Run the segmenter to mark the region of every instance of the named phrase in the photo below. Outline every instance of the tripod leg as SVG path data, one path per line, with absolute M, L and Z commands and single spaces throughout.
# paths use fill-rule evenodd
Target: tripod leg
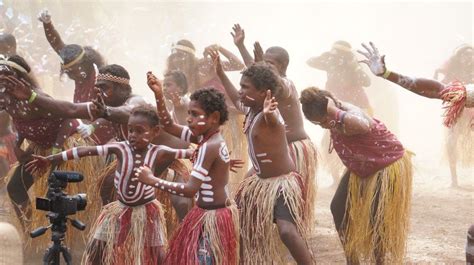
M 70 253 L 69 252 L 68 248 L 66 246 L 62 245 L 60 250 L 62 252 L 63 256 L 64 259 L 67 265 L 71 265 L 72 263 L 72 257 Z

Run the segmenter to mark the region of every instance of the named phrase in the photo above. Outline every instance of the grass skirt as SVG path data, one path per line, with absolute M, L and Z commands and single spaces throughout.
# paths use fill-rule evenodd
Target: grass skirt
M 100 264 L 107 265 L 156 265 L 159 259 L 159 253 L 152 249 L 158 247 L 167 247 L 166 230 L 164 226 L 164 217 L 161 205 L 156 199 L 146 204 L 132 207 L 127 206 L 119 201 L 115 201 L 104 206 L 94 225 L 83 257 L 82 264 L 92 264 L 92 258 L 96 256 L 101 256 Z M 102 253 L 97 252 L 102 249 Z
M 170 242 L 170 247 L 165 260 L 165 264 L 172 265 L 178 264 L 183 265 L 192 265 L 199 264 L 198 256 L 199 244 L 202 239 L 208 240 L 209 244 L 208 249 L 214 265 L 235 265 L 239 264 L 239 218 L 238 209 L 234 203 L 229 206 L 213 210 L 208 210 L 200 208 L 196 206 L 188 213 L 183 222 Z
M 347 257 L 354 261 L 360 259 L 371 262 L 375 262 L 375 251 L 385 256 L 384 260 L 387 264 L 402 263 L 404 256 L 408 231 L 412 188 L 412 171 L 411 154 L 406 150 L 404 156 L 397 161 L 367 178 L 363 178 L 351 173 L 348 186 L 348 194 L 346 204 L 347 213 L 344 217 L 342 242 Z
M 305 184 L 305 189 L 303 193 L 306 196 L 302 199 L 305 201 L 303 219 L 307 228 L 311 230 L 315 227 L 315 223 L 316 219 L 315 214 L 317 187 L 317 179 L 316 175 L 317 163 L 317 152 L 315 146 L 308 138 L 304 140 L 292 142 L 289 147 L 291 156 L 296 166 L 296 170 L 302 177 Z
M 294 172 L 284 175 L 265 179 L 259 178 L 256 174 L 245 179 L 240 185 L 236 197 L 236 201 L 240 211 L 241 239 L 243 264 L 249 265 L 272 264 L 284 264 L 285 256 L 280 253 L 283 244 L 279 237 L 278 230 L 274 222 L 274 209 L 278 197 L 282 196 L 285 203 L 289 208 L 298 231 L 305 240 L 308 236 L 307 227 L 305 227 L 303 219 L 304 213 L 304 194 L 303 196 L 304 185 L 301 176 Z

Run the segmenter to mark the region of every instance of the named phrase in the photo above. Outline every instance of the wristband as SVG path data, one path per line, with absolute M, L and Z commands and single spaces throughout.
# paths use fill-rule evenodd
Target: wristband
M 32 91 L 32 92 L 29 99 L 28 98 L 28 103 L 31 103 L 29 104 L 33 103 L 33 102 L 36 98 L 37 97 L 37 93 L 34 91 Z
M 391 73 L 388 69 L 386 69 L 382 76 L 384 79 L 387 79 L 388 77 Z

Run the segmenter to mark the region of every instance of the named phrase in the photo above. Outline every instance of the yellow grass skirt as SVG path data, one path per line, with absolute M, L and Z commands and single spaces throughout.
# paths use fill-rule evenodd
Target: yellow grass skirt
M 412 171 L 411 154 L 406 150 L 404 156 L 400 159 L 369 177 L 363 178 L 351 173 L 348 185 L 348 194 L 346 204 L 347 211 L 344 220 L 345 227 L 342 240 L 346 256 L 353 261 L 360 259 L 371 262 L 375 262 L 375 250 L 385 256 L 384 260 L 387 264 L 402 263 L 404 256 L 408 231 L 412 188 Z M 376 209 L 374 203 L 378 197 L 378 202 Z

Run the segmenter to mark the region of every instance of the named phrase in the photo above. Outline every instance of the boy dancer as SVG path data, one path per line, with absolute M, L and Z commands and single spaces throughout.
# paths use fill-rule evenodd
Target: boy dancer
M 227 147 L 219 130 L 220 126 L 228 119 L 228 113 L 224 95 L 213 88 L 197 90 L 190 97 L 187 121 L 189 126 L 182 126 L 174 122 L 165 105 L 161 85 L 156 77 L 148 72 L 148 85 L 155 94 L 158 112 L 163 123 L 164 129 L 169 133 L 189 142 L 198 144 L 197 148 L 192 155 L 193 168 L 190 179 L 185 183 L 171 182 L 154 177 L 151 170 L 145 167 L 140 169 L 137 175 L 140 181 L 144 183 L 180 196 L 191 197 L 196 196 L 196 206 L 188 213 L 171 241 L 169 251 L 166 257 L 165 264 L 238 264 L 239 242 L 239 224 L 237 207 L 230 199 L 227 189 L 231 161 Z M 181 150 L 184 155 L 185 150 Z
M 242 251 L 241 256 L 244 264 L 270 264 L 274 259 L 280 264 L 284 263 L 279 254 L 274 224 L 276 224 L 280 238 L 298 264 L 312 264 L 311 254 L 305 241 L 308 229 L 303 223 L 304 201 L 304 194 L 305 186 L 302 178 L 295 170 L 295 164 L 290 155 L 289 148 L 287 143 L 285 125 L 277 107 L 278 103 L 272 95 L 278 93 L 279 78 L 269 66 L 264 64 L 252 65 L 244 71 L 240 82 L 241 90 L 237 91 L 228 78 L 222 68 L 218 54 L 213 52 L 212 56 L 215 62 L 216 71 L 235 107 L 246 113 L 246 118 L 244 129 L 249 145 L 249 153 L 255 173 L 241 182 L 236 197 L 236 201 L 240 210 Z

